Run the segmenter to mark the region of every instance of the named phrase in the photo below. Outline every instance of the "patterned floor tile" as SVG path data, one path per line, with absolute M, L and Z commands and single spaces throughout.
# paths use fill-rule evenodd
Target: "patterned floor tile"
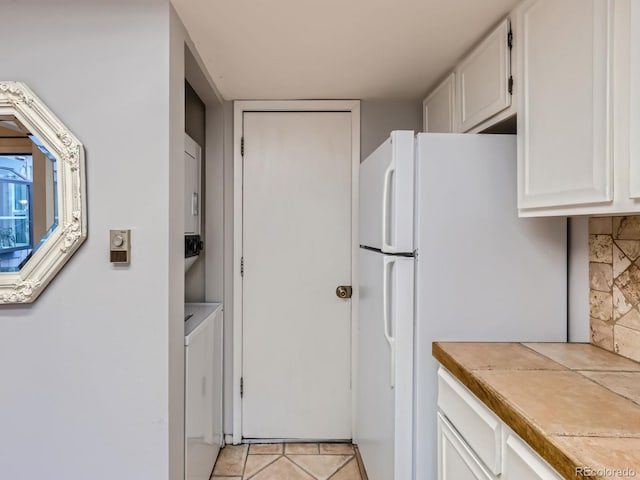
M 245 480 L 250 478 L 270 464 L 276 461 L 281 455 L 270 455 L 264 454 L 252 455 L 250 454 L 247 458 L 244 470 L 244 475 L 243 477 Z
M 256 454 L 283 454 L 283 444 L 279 444 L 251 444 L 249 448 L 249 455 Z
M 252 480 L 315 480 L 312 476 L 308 474 L 285 457 L 280 457 L 277 461 L 270 465 L 253 477 Z
M 320 443 L 319 446 L 320 454 L 348 455 L 352 455 L 355 453 L 353 445 L 344 443 Z
M 215 476 L 242 476 L 248 450 L 248 445 L 227 445 L 221 450 L 215 465 L 213 472 Z
M 287 444 L 273 444 L 229 445 L 222 449 L 215 464 L 213 474 L 210 480 L 366 480 L 366 474 L 362 474 L 362 470 L 359 466 L 357 461 L 356 448 L 349 444 L 325 443 L 291 443 Z
M 317 443 L 286 443 L 285 446 L 285 454 L 302 454 L 319 455 L 319 447 Z
M 340 468 L 348 462 L 354 456 L 344 455 L 288 455 L 288 458 L 306 471 L 310 473 L 318 480 L 326 480 Z
M 357 462 L 354 458 L 341 469 L 336 473 L 330 477 L 330 480 L 361 480 L 361 478 Z

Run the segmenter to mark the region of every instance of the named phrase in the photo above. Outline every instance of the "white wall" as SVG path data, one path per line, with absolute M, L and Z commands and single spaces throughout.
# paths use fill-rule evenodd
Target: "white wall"
M 168 239 L 169 245 L 167 258 L 169 265 L 167 294 L 168 322 L 168 408 L 168 472 L 170 480 L 184 479 L 185 468 L 184 445 L 185 426 L 184 337 L 184 291 L 185 287 L 184 266 L 184 153 L 185 113 L 185 44 L 187 37 L 186 31 L 173 7 L 167 4 L 168 20 L 170 31 L 168 56 L 165 69 L 157 74 L 168 77 L 169 91 L 169 108 L 168 117 L 164 119 L 169 128 L 167 145 L 169 154 L 167 183 L 168 194 L 162 207 L 169 217 Z M 158 257 L 158 261 L 163 262 L 163 258 Z
M 25 81 L 81 140 L 86 149 L 89 236 L 85 243 L 33 306 L 0 306 L 0 478 L 13 480 L 54 479 L 122 479 L 177 480 L 182 461 L 180 408 L 181 358 L 183 275 L 175 277 L 176 269 L 183 270 L 181 234 L 182 208 L 168 209 L 177 191 L 169 160 L 169 3 L 164 0 L 36 0 L 2 2 L 0 42 L 4 47 L 0 64 L 0 79 Z M 129 267 L 117 268 L 108 263 L 108 229 L 132 228 L 132 261 Z M 173 128 L 179 128 L 180 118 L 174 119 Z
M 589 288 L 589 246 L 588 217 L 573 217 L 569 219 L 568 230 L 569 237 L 568 264 L 568 324 L 569 342 L 590 342 Z
M 422 100 L 377 100 L 375 101 L 361 101 L 361 159 L 363 160 L 388 138 L 391 131 L 396 130 L 407 130 L 422 131 Z

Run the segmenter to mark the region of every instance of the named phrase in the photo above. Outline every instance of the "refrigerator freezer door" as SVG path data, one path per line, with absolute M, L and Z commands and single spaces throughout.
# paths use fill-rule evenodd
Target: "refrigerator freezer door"
M 360 311 L 358 329 L 358 350 L 356 428 L 355 436 L 370 480 L 406 480 L 412 478 L 413 393 L 413 364 L 414 258 L 390 256 L 360 248 L 360 282 L 359 291 Z
M 416 289 L 417 305 L 415 331 L 416 339 L 416 407 L 415 479 L 436 479 L 436 420 L 437 362 L 431 357 L 432 341 L 566 341 L 567 262 L 566 239 L 566 218 L 518 218 L 516 196 L 516 140 L 514 136 L 491 135 L 418 134 L 417 139 L 417 236 Z
M 414 151 L 415 138 L 413 131 L 393 131 L 389 139 L 364 160 L 360 167 L 360 191 L 359 212 L 360 224 L 359 232 L 361 245 L 378 249 L 386 253 L 409 253 L 414 251 L 413 229 L 414 215 L 414 166 L 415 162 Z

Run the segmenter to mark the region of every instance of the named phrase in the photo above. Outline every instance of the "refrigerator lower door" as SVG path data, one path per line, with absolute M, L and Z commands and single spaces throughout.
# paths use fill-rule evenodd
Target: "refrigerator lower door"
M 360 311 L 357 330 L 358 340 L 358 354 L 356 392 L 356 425 L 355 438 L 358 445 L 370 480 L 407 480 L 412 478 L 413 392 L 413 330 L 414 308 L 414 259 L 410 257 L 390 256 L 360 248 L 360 266 L 359 305 Z
M 359 211 L 359 222 L 360 244 L 380 250 L 386 253 L 405 253 L 414 251 L 413 231 L 414 215 L 414 170 L 415 160 L 414 151 L 415 139 L 413 131 L 394 131 L 389 138 L 360 164 Z

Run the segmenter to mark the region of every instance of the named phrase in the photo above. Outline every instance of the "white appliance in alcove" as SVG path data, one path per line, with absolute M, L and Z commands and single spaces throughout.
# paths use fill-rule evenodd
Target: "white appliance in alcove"
M 187 271 L 196 261 L 202 249 L 203 243 L 200 235 L 201 231 L 201 190 L 202 148 L 189 135 L 185 134 L 184 163 L 184 221 L 185 243 L 185 271 Z
M 184 203 L 185 207 L 185 213 L 184 217 L 185 225 L 185 235 L 200 235 L 200 202 L 201 151 L 201 147 L 189 136 L 185 133 L 184 173 L 185 177 L 185 187 L 184 191 L 185 199 Z
M 223 386 L 223 312 L 222 305 L 218 303 L 186 303 L 185 309 L 185 480 L 209 480 L 216 459 L 223 442 L 222 392 Z
M 423 133 L 416 135 L 409 131 L 397 131 L 360 165 L 360 224 L 358 356 L 355 436 L 370 480 L 432 480 L 436 478 L 436 423 L 437 361 L 431 357 L 432 341 L 567 341 L 566 296 L 566 220 L 562 218 L 518 219 L 516 193 L 516 136 Z

